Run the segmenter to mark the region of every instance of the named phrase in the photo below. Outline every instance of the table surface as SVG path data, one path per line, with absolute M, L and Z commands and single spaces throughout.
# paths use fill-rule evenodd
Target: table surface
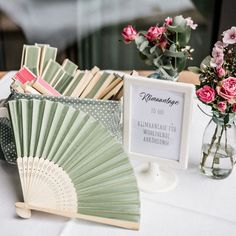
M 17 217 L 15 213 L 14 203 L 22 199 L 21 189 L 16 167 L 0 161 L 0 235 L 15 236 L 21 235 L 28 236 L 36 235 L 65 236 L 85 236 L 102 235 L 113 236 L 128 235 L 157 236 L 155 235 L 165 236 L 182 235 L 180 236 L 197 235 L 217 236 L 223 235 L 232 236 L 236 236 L 236 181 L 236 172 L 233 172 L 231 176 L 224 180 L 213 180 L 201 175 L 198 169 L 199 162 L 201 154 L 201 142 L 204 129 L 209 120 L 205 115 L 201 113 L 197 107 L 197 100 L 195 99 L 194 104 L 190 145 L 189 160 L 189 166 L 187 170 L 174 170 L 178 180 L 178 186 L 172 191 L 154 194 L 141 193 L 141 223 L 139 231 L 134 231 L 78 220 L 64 218 L 37 212 L 33 212 L 32 218 L 28 220 L 23 220 Z M 10 82 L 9 76 L 5 76 L 0 82 L 0 99 L 8 95 Z M 132 161 L 136 170 L 137 163 Z
M 180 73 L 180 75 L 179 82 L 183 82 L 187 83 L 198 84 L 199 82 L 198 77 L 199 76 L 189 71 L 184 71 Z M 154 71 L 145 71 L 141 70 L 143 71 L 138 71 L 140 75 L 144 76 L 148 76 L 147 75 L 152 73 Z M 0 79 L 8 72 L 1 71 L 0 72 Z

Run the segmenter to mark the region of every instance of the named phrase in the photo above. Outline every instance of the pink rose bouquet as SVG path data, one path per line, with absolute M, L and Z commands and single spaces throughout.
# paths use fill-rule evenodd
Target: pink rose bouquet
M 206 57 L 201 64 L 200 68 L 196 67 L 189 67 L 189 70 L 200 74 L 200 84 L 196 88 L 196 94 L 200 101 L 206 104 L 212 108 L 213 114 L 215 117 L 219 117 L 224 119 L 224 124 L 226 124 L 234 119 L 236 114 L 236 51 L 236 27 L 231 28 L 222 33 L 222 41 L 216 42 L 213 48 L 211 56 Z
M 216 42 L 213 48 L 211 55 L 206 57 L 201 63 L 200 68 L 196 67 L 189 67 L 190 70 L 199 74 L 200 84 L 196 86 L 196 95 L 200 101 L 210 107 L 212 112 L 211 119 L 204 132 L 202 147 L 202 158 L 200 164 L 200 169 L 203 174 L 215 179 L 222 179 L 227 177 L 232 172 L 236 157 L 236 126 L 235 128 L 236 116 L 236 27 L 232 27 L 232 28 L 223 32 L 221 41 Z
M 137 31 L 133 26 L 129 25 L 124 28 L 122 34 L 123 39 L 126 44 L 131 43 L 135 43 L 139 51 L 140 57 L 144 60 L 146 64 L 154 66 L 157 69 L 158 73 L 155 73 L 153 77 L 162 79 L 173 80 L 177 80 L 179 72 L 181 72 L 185 67 L 187 61 L 192 58 L 191 54 L 193 50 L 188 44 L 190 39 L 191 31 L 192 29 L 196 29 L 197 25 L 193 23 L 192 19 L 190 17 L 186 18 L 182 16 L 177 16 L 173 18 L 169 17 L 165 19 L 164 24 L 160 25 L 151 26 L 147 31 Z

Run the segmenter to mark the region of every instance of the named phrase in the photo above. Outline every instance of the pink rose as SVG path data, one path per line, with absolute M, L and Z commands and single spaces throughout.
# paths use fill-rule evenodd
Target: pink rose
M 147 33 L 146 35 L 145 33 L 145 37 L 150 41 L 153 41 L 161 38 L 162 35 L 165 31 L 165 27 L 161 27 L 153 26 L 155 27 L 150 27 Z
M 217 69 L 217 73 L 218 77 L 223 78 L 221 77 L 225 76 L 226 73 L 225 70 L 221 67 Z
M 223 32 L 223 42 L 227 44 L 235 44 L 236 42 L 236 27 L 231 27 L 231 29 L 229 29 Z
M 164 26 L 166 27 L 167 26 L 172 24 L 173 23 L 173 19 L 171 17 L 167 17 L 165 20 Z
M 231 102 L 236 99 L 236 78 L 232 77 L 228 77 L 230 78 L 225 79 L 221 82 L 221 86 L 217 86 L 216 90 L 219 95 L 220 96 L 227 100 L 229 103 L 233 103 Z
M 236 112 L 236 103 L 234 104 L 233 104 L 232 108 L 233 112 Z
M 217 103 L 217 109 L 221 112 L 225 112 L 225 111 L 227 107 L 227 102 L 225 101 L 221 101 Z
M 163 50 L 165 49 L 168 43 L 169 42 L 165 39 L 161 39 L 157 45 L 159 47 Z
M 207 103 L 208 103 L 212 102 L 215 98 L 215 90 L 209 86 L 207 85 L 204 86 L 196 91 L 196 94 L 201 101 Z
M 124 39 L 125 42 L 128 43 L 134 40 L 137 35 L 137 32 L 132 25 L 130 25 L 126 26 L 123 30 L 122 35 Z

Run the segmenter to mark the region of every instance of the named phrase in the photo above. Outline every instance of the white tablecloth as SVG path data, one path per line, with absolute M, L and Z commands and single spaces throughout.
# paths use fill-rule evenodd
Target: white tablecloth
M 7 236 L 19 236 L 17 235 L 32 236 L 38 235 L 83 236 L 104 235 L 108 236 L 133 235 L 154 236 L 158 235 L 163 236 L 182 235 L 180 236 L 196 235 L 219 236 L 223 235 L 232 236 L 236 236 L 236 171 L 228 178 L 224 180 L 213 180 L 200 175 L 198 168 L 201 150 L 202 133 L 208 121 L 207 117 L 201 113 L 195 103 L 192 123 L 191 142 L 189 157 L 189 166 L 188 170 L 175 170 L 178 180 L 178 184 L 175 190 L 167 192 L 155 194 L 151 194 L 141 193 L 141 224 L 139 232 L 77 220 L 71 220 L 64 218 L 37 212 L 33 212 L 31 220 L 23 220 L 18 218 L 15 213 L 14 203 L 22 199 L 21 189 L 16 167 L 8 164 L 2 161 L 0 163 L 0 235 Z M 9 93 L 9 78 L 0 80 L 0 99 Z

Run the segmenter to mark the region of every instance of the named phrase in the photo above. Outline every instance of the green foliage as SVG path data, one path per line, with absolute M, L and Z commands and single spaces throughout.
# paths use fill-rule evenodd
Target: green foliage
M 177 63 L 176 61 L 177 67 L 176 65 L 178 72 L 179 72 L 183 71 L 186 66 L 187 59 L 187 55 L 185 53 L 184 56 L 177 58 Z
M 204 58 L 205 59 L 201 62 L 200 66 L 201 70 L 204 70 L 208 67 L 210 67 L 211 56 L 209 54 L 208 56 Z
M 184 58 L 185 57 L 183 52 L 175 51 L 165 50 L 164 53 L 165 56 L 176 58 Z
M 190 39 L 191 34 L 191 30 L 189 27 L 185 29 L 187 30 L 183 32 L 178 34 L 178 38 L 179 46 L 181 47 L 185 47 L 188 43 Z
M 175 76 L 185 68 L 187 60 L 191 58 L 191 48 L 187 45 L 190 39 L 191 33 L 191 28 L 187 23 L 187 19 L 183 18 L 183 16 L 177 16 L 173 18 L 172 22 L 167 24 L 165 22 L 162 27 L 154 26 L 147 31 L 138 31 L 137 35 L 133 41 L 134 41 L 139 51 L 140 57 L 144 60 L 146 64 L 151 65 L 158 69 L 162 68 L 163 74 L 167 74 L 170 76 Z M 149 34 L 147 33 L 151 33 L 151 39 Z
M 175 33 L 183 33 L 187 30 L 188 26 L 187 28 L 187 23 L 185 19 L 181 16 L 176 16 L 173 21 L 173 24 L 168 26 L 168 30 L 169 30 Z

